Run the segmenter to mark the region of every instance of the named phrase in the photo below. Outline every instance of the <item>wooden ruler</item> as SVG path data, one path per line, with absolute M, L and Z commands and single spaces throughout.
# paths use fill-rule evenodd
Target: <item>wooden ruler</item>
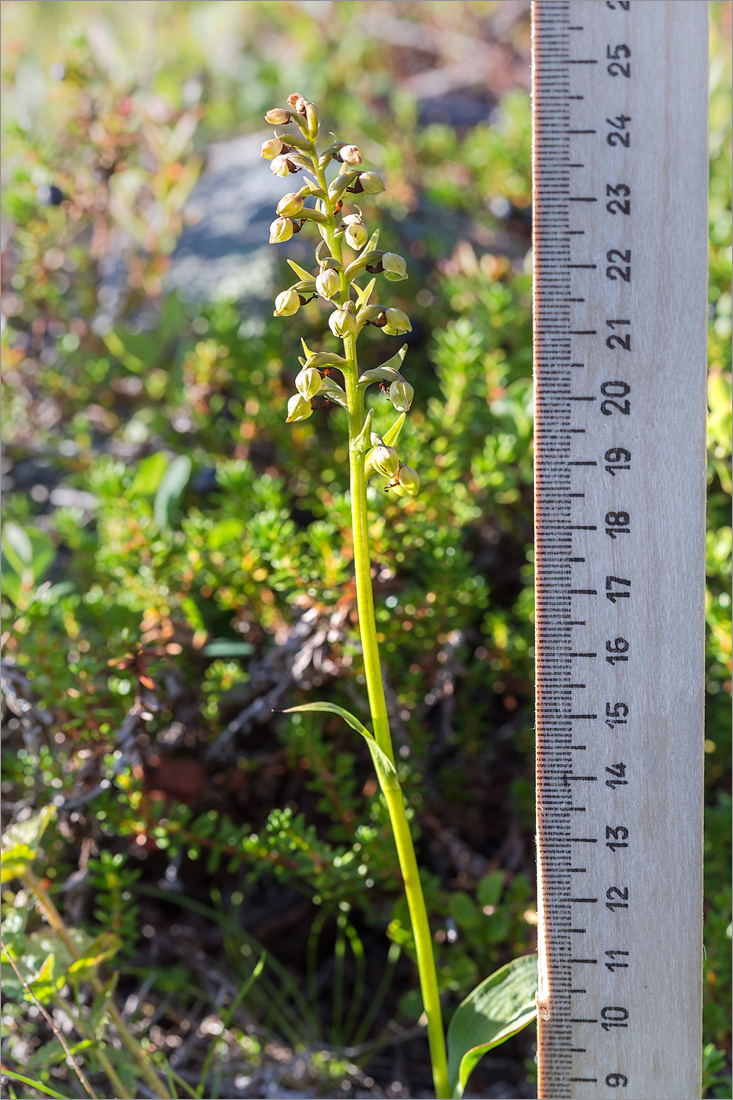
M 538 855 L 540 903 L 539 1096 L 547 1100 L 622 1096 L 625 1100 L 684 1100 L 700 1096 L 701 1057 L 704 542 L 706 367 L 708 5 L 702 0 L 535 0 L 533 7 L 533 106 Z

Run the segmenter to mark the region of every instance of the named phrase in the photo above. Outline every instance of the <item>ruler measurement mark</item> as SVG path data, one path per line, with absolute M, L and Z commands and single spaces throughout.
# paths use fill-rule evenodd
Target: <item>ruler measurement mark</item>
M 700 0 L 666 0 L 627 8 L 583 0 L 535 0 L 533 46 L 535 421 L 538 847 L 540 883 L 539 1095 L 549 1100 L 601 1100 L 622 1082 L 629 1097 L 696 1096 L 693 1072 L 699 1072 L 699 924 L 686 939 L 680 914 L 689 922 L 698 885 L 700 759 L 691 738 L 699 735 L 701 641 L 696 648 L 694 701 L 671 723 L 678 683 L 690 681 L 691 638 L 702 639 L 701 587 L 670 604 L 660 579 L 669 575 L 701 576 L 700 559 L 671 546 L 678 486 L 683 481 L 692 519 L 684 526 L 702 543 L 701 465 L 704 399 L 704 335 L 706 10 Z M 621 700 L 634 719 L 634 737 L 619 748 L 624 764 L 612 763 L 602 719 Z M 623 355 L 607 360 L 600 339 L 609 318 L 626 317 L 635 337 Z M 622 509 L 645 518 L 628 539 L 607 540 L 598 517 Z M 608 949 L 633 950 L 636 966 L 613 974 L 598 964 L 609 928 L 616 930 Z M 677 1001 L 680 960 L 693 995 L 669 1029 L 656 1006 Z M 621 226 L 603 197 L 622 179 L 635 198 Z M 685 861 L 678 855 L 669 806 L 677 806 L 687 790 Z M 631 599 L 579 599 L 603 594 L 603 579 L 618 574 L 629 580 Z M 603 842 L 609 821 L 632 829 L 634 845 L 622 851 Z M 658 920 L 665 922 L 663 959 L 676 965 L 654 971 L 652 941 Z M 692 322 L 686 256 L 677 239 L 684 238 L 693 257 L 698 322 Z M 606 271 L 629 248 L 634 259 L 631 286 Z M 621 150 L 605 139 L 620 111 L 631 145 Z M 694 445 L 677 395 L 682 387 L 699 418 Z M 614 1047 L 602 1041 L 621 1013 L 635 1005 L 629 1025 L 614 1031 Z M 574 434 L 592 442 L 593 459 L 572 447 Z M 627 398 L 628 421 L 602 386 Z M 570 996 L 583 996 L 586 1016 L 571 1016 Z M 585 965 L 583 991 L 570 980 L 572 965 Z M 680 750 L 688 766 L 674 778 L 670 759 Z M 588 936 L 582 958 L 574 956 L 572 936 Z M 577 897 L 570 883 L 584 873 L 587 897 Z M 687 341 L 691 338 L 697 354 L 690 379 Z M 604 785 L 606 765 L 624 784 Z M 664 1051 L 663 1062 L 649 1068 L 650 1051 Z M 662 278 L 672 280 L 672 299 L 659 291 Z M 582 730 L 588 744 L 573 743 L 572 728 Z M 690 617 L 681 610 L 689 597 L 698 601 Z M 570 383 L 576 370 L 585 370 L 582 388 Z M 571 761 L 580 759 L 584 775 L 574 775 Z

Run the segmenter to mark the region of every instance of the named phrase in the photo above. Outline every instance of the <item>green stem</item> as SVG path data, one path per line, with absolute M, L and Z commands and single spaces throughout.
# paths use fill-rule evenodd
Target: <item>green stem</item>
M 379 746 L 394 764 L 394 756 L 379 653 L 371 576 L 365 456 L 356 452 L 355 442 L 363 428 L 365 419 L 364 392 L 358 386 L 357 335 L 343 339 L 345 364 L 343 371 L 348 410 L 350 484 L 354 562 L 359 626 L 362 644 L 367 691 L 375 738 Z M 418 971 L 427 1022 L 428 1036 L 436 1098 L 442 1100 L 450 1098 L 445 1040 L 431 932 L 402 790 L 398 788 L 383 791 L 387 805 L 410 915 L 416 950 Z M 342 263 L 342 242 L 335 232 L 335 212 L 329 199 L 324 204 L 328 221 L 326 237 L 333 256 Z M 342 271 L 339 306 L 344 306 L 350 299 L 350 286 Z M 328 188 L 324 170 L 317 167 L 316 174 L 320 186 L 327 192 Z M 314 164 L 318 165 L 314 145 Z
M 119 1011 L 113 1001 L 109 1001 L 107 1011 L 123 1043 L 137 1064 L 141 1074 L 153 1092 L 162 1100 L 171 1100 L 171 1096 L 148 1061 L 147 1056 L 138 1043 L 129 1032 Z M 27 866 L 23 874 L 23 881 L 35 896 L 48 922 L 60 936 L 73 958 L 79 958 L 79 950 L 50 896 Z M 102 994 L 104 985 L 93 975 L 88 979 L 96 994 Z
M 445 1042 L 431 932 L 402 790 L 382 790 L 387 804 L 411 919 L 421 988 L 428 1024 L 428 1033 L 436 1097 L 440 1100 L 450 1097 Z M 388 757 L 394 760 L 379 654 L 371 579 L 364 456 L 357 456 L 351 447 L 350 453 L 352 522 L 358 614 L 368 692 L 375 738 Z

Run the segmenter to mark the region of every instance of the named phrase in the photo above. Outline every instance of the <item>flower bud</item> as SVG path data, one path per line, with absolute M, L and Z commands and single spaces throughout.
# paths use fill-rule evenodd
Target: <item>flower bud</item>
M 329 319 L 329 326 L 333 334 L 339 338 L 343 338 L 353 335 L 357 332 L 358 327 L 355 315 L 345 308 L 341 308 L 332 313 Z
M 381 261 L 384 273 L 386 277 L 389 281 L 402 281 L 408 277 L 405 258 L 397 254 L 389 252 L 385 252 L 382 257 Z
M 294 314 L 299 310 L 301 303 L 299 293 L 293 287 L 277 295 L 275 302 L 274 316 L 290 316 Z
M 286 155 L 281 154 L 274 157 L 271 161 L 271 171 L 276 175 L 284 178 L 291 174 L 300 170 Z
M 362 156 L 359 149 L 356 145 L 345 145 L 340 148 L 336 154 L 335 159 L 339 160 L 350 165 L 357 165 L 362 163 Z
M 280 217 L 271 223 L 270 230 L 269 243 L 281 243 L 290 239 L 293 234 L 293 222 L 289 219 Z
M 338 292 L 340 288 L 341 282 L 338 272 L 331 268 L 323 269 L 315 281 L 317 293 L 328 300 L 332 299 Z
M 290 112 L 281 108 L 274 108 L 267 111 L 264 117 L 267 122 L 273 125 L 287 125 L 290 121 Z
M 313 104 L 307 101 L 306 106 L 305 114 L 308 132 L 313 141 L 317 140 L 320 126 L 320 116 L 317 107 Z
M 371 454 L 371 461 L 375 469 L 384 476 L 390 479 L 394 478 L 397 474 L 400 468 L 399 456 L 395 448 L 380 442 Z
M 338 201 L 349 188 L 358 178 L 358 172 L 349 171 L 348 173 L 339 175 L 330 185 L 328 189 L 328 196 L 334 203 Z
M 379 175 L 371 170 L 359 173 L 358 179 L 354 183 L 351 189 L 354 193 L 360 193 L 375 194 L 385 190 L 385 184 Z
M 298 215 L 302 209 L 304 204 L 304 197 L 296 193 L 288 193 L 281 198 L 277 205 L 276 210 L 277 214 L 283 217 L 293 217 Z
M 305 189 L 316 198 L 321 199 L 327 199 L 327 193 L 318 185 L 316 181 L 306 177 L 304 180 L 303 187 L 301 190 Z
M 406 493 L 411 496 L 417 496 L 420 486 L 420 479 L 418 473 L 412 468 L 406 465 L 401 465 L 397 475 L 397 482 L 399 487 Z
M 414 388 L 403 379 L 393 381 L 390 385 L 388 393 L 391 402 L 395 409 L 401 412 L 406 412 L 410 409 L 414 395 Z
M 291 396 L 288 402 L 288 415 L 285 422 L 289 423 L 306 419 L 312 415 L 312 408 L 310 402 L 298 393 Z
M 323 381 L 322 377 L 319 371 L 312 367 L 306 367 L 301 370 L 296 378 L 295 383 L 297 390 L 304 399 L 310 399 L 316 395 L 322 387 Z
M 384 334 L 393 335 L 399 335 L 411 331 L 412 327 L 409 319 L 403 311 L 395 308 L 389 308 L 385 311 L 386 317 L 386 322 L 383 327 Z
M 277 137 L 273 137 L 263 143 L 261 151 L 261 156 L 266 159 L 271 160 L 280 155 L 285 146 L 281 139 Z
M 366 227 L 361 220 L 355 220 L 346 226 L 345 233 L 346 241 L 353 250 L 358 251 L 364 247 L 368 239 L 368 232 Z

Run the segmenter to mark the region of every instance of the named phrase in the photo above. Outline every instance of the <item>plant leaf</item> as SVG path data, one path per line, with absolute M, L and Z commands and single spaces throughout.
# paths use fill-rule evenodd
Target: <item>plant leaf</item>
M 37 972 L 33 975 L 26 978 L 28 989 L 24 991 L 24 999 L 32 1002 L 34 998 L 42 1003 L 49 1003 L 54 995 L 63 987 L 65 980 L 63 973 L 58 973 L 55 954 L 51 953 L 46 956 Z
M 91 975 L 95 975 L 98 968 L 101 963 L 113 957 L 120 951 L 123 945 L 119 936 L 111 932 L 104 932 L 97 936 L 87 947 L 83 954 L 72 962 L 68 969 L 68 975 L 73 978 L 87 978 Z
M 155 495 L 153 509 L 155 522 L 161 528 L 169 526 L 172 512 L 181 499 L 191 474 L 192 464 L 191 458 L 187 455 L 178 455 L 172 459 L 161 479 Z
M 335 704 L 324 702 L 315 702 L 286 709 L 282 713 L 310 712 L 319 711 L 334 713 L 342 718 L 366 740 L 383 791 L 400 789 L 394 764 L 378 745 L 369 730 L 354 716 L 343 708 Z
M 43 807 L 39 812 L 24 822 L 13 825 L 3 834 L 0 843 L 2 854 L 2 882 L 8 881 L 15 877 L 21 877 L 24 872 L 26 864 L 32 861 L 37 855 L 43 833 L 49 821 L 56 816 L 56 808 L 52 803 Z
M 39 1081 L 36 1081 L 30 1078 L 17 1073 L 3 1065 L 2 1073 L 9 1078 L 20 1082 L 47 1096 L 54 1098 L 54 1100 L 67 1100 L 67 1095 L 55 1091 Z
M 291 259 L 288 259 L 288 263 L 293 270 L 302 280 L 306 280 L 311 284 L 314 280 L 314 276 L 305 269 L 299 266 L 296 262 Z
M 158 488 L 168 465 L 168 459 L 163 452 L 158 451 L 140 461 L 130 487 L 129 492 L 131 496 L 142 496 L 154 494 Z
M 373 277 L 363 290 L 359 288 L 356 284 L 352 284 L 356 293 L 360 307 L 366 306 L 368 303 L 376 283 L 376 279 Z
M 107 1009 L 109 1003 L 115 991 L 119 976 L 119 972 L 115 971 L 107 982 L 103 984 L 99 992 L 96 996 L 89 1010 L 87 1021 L 87 1026 L 90 1032 L 96 1036 Z
M 406 418 L 406 414 L 402 413 L 390 428 L 383 436 L 384 443 L 389 446 L 395 446 Z
M 537 960 L 535 954 L 516 958 L 479 984 L 457 1009 L 448 1027 L 448 1067 L 451 1096 L 456 1100 L 460 1100 L 471 1072 L 483 1055 L 526 1026 L 536 1016 Z
M 405 342 L 401 347 L 391 358 L 380 365 L 381 368 L 393 368 L 399 371 L 408 350 L 408 346 Z
M 253 648 L 252 644 L 239 639 L 215 638 L 206 644 L 201 651 L 204 656 L 219 658 L 248 656 L 253 652 Z

